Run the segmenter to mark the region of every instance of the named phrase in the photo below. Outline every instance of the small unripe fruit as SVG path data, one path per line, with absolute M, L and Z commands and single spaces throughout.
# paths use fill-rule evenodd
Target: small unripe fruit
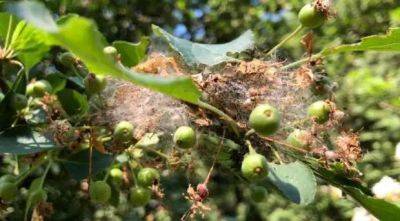
M 44 80 L 38 80 L 40 81 L 33 82 L 28 84 L 26 90 L 26 94 L 33 97 L 42 97 L 47 93 L 51 93 L 52 91 L 52 87 L 50 83 L 48 81 Z
M 191 127 L 185 126 L 180 126 L 175 132 L 173 138 L 174 143 L 179 147 L 185 149 L 192 148 L 196 143 L 196 133 Z
M 116 48 L 112 46 L 108 46 L 103 49 L 103 53 L 108 54 L 106 55 L 116 56 L 118 52 Z
M 64 52 L 66 53 L 62 53 L 59 57 L 59 59 L 60 63 L 61 63 L 66 66 L 73 65 L 75 62 L 75 57 L 72 53 L 68 52 Z
M 47 197 L 47 194 L 45 190 L 41 189 L 38 189 L 30 193 L 29 198 L 30 201 L 32 205 L 35 205 L 39 203 L 39 202 L 46 201 Z
M 308 115 L 314 119 L 316 123 L 322 124 L 328 121 L 329 120 L 329 116 L 332 110 L 331 106 L 328 102 L 324 101 L 318 101 L 311 104 L 308 109 Z
M 11 96 L 10 103 L 12 109 L 16 110 L 20 110 L 26 107 L 28 102 L 26 96 L 21 94 L 15 94 Z
M 125 121 L 121 121 L 115 126 L 113 135 L 114 139 L 118 142 L 128 142 L 132 140 L 133 136 L 133 132 L 134 128 L 132 124 L 129 122 Z
M 89 191 L 90 197 L 93 202 L 100 203 L 104 203 L 108 201 L 110 199 L 111 195 L 111 189 L 109 185 L 106 182 L 102 181 L 96 181 L 90 185 Z
M 292 133 L 289 134 L 287 138 L 287 142 L 292 146 L 299 148 L 306 148 L 309 146 L 311 137 L 310 133 L 304 130 L 295 129 Z
M 84 80 L 84 83 L 86 92 L 90 95 L 97 94 L 103 91 L 105 88 L 107 84 L 106 78 L 102 76 L 98 76 L 94 74 L 91 73 L 90 72 Z
M 17 195 L 18 193 L 18 189 L 15 183 L 6 181 L 0 183 L 0 198 L 4 200 L 9 201 L 13 200 Z
M 268 136 L 273 134 L 278 130 L 280 123 L 280 115 L 277 109 L 268 104 L 262 104 L 254 108 L 250 115 L 249 119 L 249 123 L 250 127 L 254 129 L 259 134 L 264 136 Z
M 206 199 L 208 197 L 209 193 L 208 189 L 206 185 L 207 184 L 201 183 L 197 185 L 196 190 L 197 193 L 201 199 L 202 200 Z
M 110 176 L 115 179 L 117 180 L 121 180 L 123 178 L 123 174 L 122 170 L 121 170 L 118 168 L 114 168 L 110 170 Z
M 152 168 L 144 168 L 140 170 L 138 174 L 138 183 L 142 186 L 146 187 L 150 186 L 156 181 L 160 179 L 160 175 L 158 171 L 156 169 Z
M 315 28 L 321 25 L 325 22 L 326 18 L 325 14 L 313 5 L 309 4 L 307 4 L 300 10 L 298 14 L 298 18 L 303 27 L 311 28 Z
M 144 206 L 150 201 L 151 197 L 151 192 L 148 188 L 140 187 L 135 187 L 130 189 L 130 194 L 129 199 L 132 205 L 136 207 Z
M 254 200 L 256 202 L 260 202 L 264 200 L 266 196 L 267 192 L 267 191 L 264 187 L 260 186 L 252 186 L 250 190 L 251 190 L 251 196 L 252 200 Z
M 7 182 L 16 182 L 16 177 L 12 175 L 8 174 L 1 176 L 0 179 L 0 183 Z
M 242 163 L 241 168 L 242 173 L 244 177 L 251 181 L 255 181 L 260 180 L 264 178 L 268 175 L 268 167 L 266 158 L 263 155 L 255 153 L 250 153 L 245 156 Z

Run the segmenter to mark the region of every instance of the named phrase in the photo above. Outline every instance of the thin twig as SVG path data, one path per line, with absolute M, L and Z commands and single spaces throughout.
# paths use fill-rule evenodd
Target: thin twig
M 214 159 L 212 165 L 204 182 L 202 182 L 206 185 L 207 185 L 210 179 L 212 171 L 213 171 L 215 164 L 218 158 L 220 152 L 222 148 L 225 138 L 225 136 L 226 130 L 224 129 L 221 141 L 220 141 L 218 149 L 216 155 L 215 154 Z
M 301 25 L 299 25 L 293 32 L 286 37 L 274 47 L 265 55 L 269 56 L 272 55 L 275 51 L 289 40 L 292 38 L 303 29 L 303 26 Z

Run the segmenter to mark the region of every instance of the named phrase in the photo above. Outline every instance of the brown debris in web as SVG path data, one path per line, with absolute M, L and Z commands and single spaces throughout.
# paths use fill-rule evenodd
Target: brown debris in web
M 103 112 L 96 117 L 95 121 L 100 121 L 105 123 L 109 122 L 113 125 L 121 121 L 128 121 L 134 125 L 134 135 L 136 139 L 140 139 L 145 133 L 154 133 L 159 131 L 167 133 L 171 133 L 179 126 L 189 124 L 189 107 L 183 103 L 170 97 L 154 91 L 134 85 L 128 82 L 118 81 L 112 81 L 108 84 L 111 85 L 105 93 L 108 94 L 107 102 L 107 106 Z
M 268 103 L 278 109 L 282 115 L 281 129 L 276 136 L 283 138 L 286 134 L 285 130 L 290 127 L 306 127 L 306 113 L 307 105 L 311 103 L 312 95 L 307 85 L 312 81 L 312 74 L 311 70 L 303 69 L 294 72 L 288 71 L 280 71 L 279 69 L 282 65 L 282 63 L 270 61 L 253 60 L 227 64 L 221 70 L 213 71 L 203 71 L 197 81 L 201 88 L 207 95 L 209 102 L 221 109 L 235 119 L 241 125 L 247 125 L 248 117 L 253 108 L 257 105 L 263 103 Z
M 337 149 L 337 153 L 345 160 L 350 162 L 354 162 L 359 161 L 362 157 L 362 151 L 360 145 L 359 139 L 359 135 L 355 133 L 349 132 L 348 133 L 342 132 L 340 136 L 337 137 L 335 142 Z
M 315 0 L 314 4 L 317 10 L 321 11 L 325 16 L 327 18 L 331 18 L 329 17 L 335 16 L 336 13 L 332 11 L 332 0 Z
M 180 67 L 179 63 L 175 57 L 169 56 L 167 56 L 161 53 L 157 52 L 154 52 L 149 55 L 147 60 L 139 64 L 132 68 L 134 71 L 146 73 L 157 74 L 164 76 L 171 75 L 169 74 L 173 73 L 176 75 L 181 75 L 184 73 Z

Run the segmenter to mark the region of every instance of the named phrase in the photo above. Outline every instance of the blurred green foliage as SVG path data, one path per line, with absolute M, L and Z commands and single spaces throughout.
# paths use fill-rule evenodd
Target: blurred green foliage
M 234 38 L 247 29 L 252 29 L 257 34 L 258 46 L 262 49 L 270 48 L 298 25 L 297 12 L 308 1 L 294 0 L 196 0 L 192 1 L 178 0 L 174 1 L 166 0 L 62 0 L 56 1 L 44 0 L 47 6 L 59 14 L 76 13 L 93 19 L 110 42 L 119 39 L 130 41 L 135 41 L 151 33 L 151 24 L 158 25 L 180 37 L 203 42 L 225 42 Z M 361 135 L 365 158 L 359 167 L 370 186 L 386 174 L 398 179 L 400 171 L 394 169 L 400 165 L 394 158 L 395 146 L 400 140 L 400 58 L 399 54 L 360 53 L 336 55 L 325 61 L 326 70 L 331 78 L 338 82 L 339 87 L 336 93 L 337 104 L 341 107 L 346 107 L 348 115 L 347 124 Z M 263 202 L 257 204 L 251 200 L 249 188 L 224 178 L 224 170 L 220 169 L 221 173 L 217 174 L 210 186 L 211 199 L 209 204 L 213 210 L 206 216 L 207 220 L 268 220 L 272 221 L 323 220 L 350 220 L 355 204 L 347 200 L 335 198 L 325 191 L 320 191 L 315 202 L 307 207 L 294 205 L 273 191 L 269 193 Z M 363 36 L 382 33 L 389 28 L 400 25 L 400 3 L 396 0 L 343 0 L 333 2 L 337 14 L 325 25 L 314 31 L 316 52 L 331 44 L 348 43 L 356 42 Z M 50 191 L 55 210 L 61 212 L 53 217 L 53 220 L 83 220 L 84 217 L 92 219 L 89 208 L 83 207 L 84 201 L 78 200 L 79 193 L 61 193 L 62 185 L 77 185 L 72 183 L 59 183 L 51 184 L 60 188 Z M 154 216 L 155 220 L 176 220 L 189 207 L 181 195 L 185 190 L 188 179 L 177 175 L 175 179 L 163 180 L 162 186 L 166 189 L 171 201 L 166 203 L 167 210 L 159 210 Z M 143 209 L 128 211 L 122 203 L 113 206 L 99 207 L 94 217 L 99 220 L 123 220 L 143 218 Z M 293 39 L 278 52 L 278 57 L 299 58 L 305 51 L 298 47 L 301 36 Z M 207 171 L 200 164 L 195 174 L 202 177 Z M 67 203 L 68 210 L 62 211 Z M 64 174 L 60 174 L 55 177 L 62 178 Z

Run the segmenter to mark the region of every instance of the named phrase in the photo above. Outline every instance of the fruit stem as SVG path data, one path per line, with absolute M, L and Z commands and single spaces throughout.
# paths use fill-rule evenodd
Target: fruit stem
M 209 181 L 213 170 L 216 162 L 218 158 L 218 157 L 223 145 L 225 137 L 225 132 L 226 132 L 224 129 L 222 139 L 220 141 L 218 149 L 216 155 L 215 154 L 214 159 L 212 165 L 204 182 L 202 183 L 207 186 L 207 185 Z
M 274 148 L 276 147 L 271 145 L 271 149 L 275 156 L 281 165 L 282 163 L 283 165 L 283 161 L 278 152 L 276 148 Z
M 273 53 L 284 44 L 289 40 L 292 38 L 303 29 L 303 26 L 301 25 L 299 25 L 294 31 L 282 40 L 265 55 L 269 56 L 273 54 L 271 53 Z
M 319 59 L 323 57 L 322 53 L 317 53 L 319 54 L 316 54 L 310 57 L 302 59 L 297 61 L 284 66 L 279 69 L 281 70 L 285 70 L 295 67 L 311 60 L 314 60 Z
M 261 138 L 267 141 L 276 143 L 285 147 L 287 147 L 303 154 L 305 154 L 308 152 L 304 150 L 293 146 L 288 144 L 284 142 L 279 141 L 271 138 L 265 137 L 263 137 Z
M 238 136 L 240 135 L 238 127 L 238 125 L 235 120 L 234 120 L 229 116 L 222 111 L 215 107 L 205 102 L 199 100 L 197 103 L 198 106 L 202 108 L 204 108 L 211 111 L 225 119 L 229 124 L 236 135 Z
M 16 182 L 16 185 L 19 185 L 22 181 L 34 171 L 38 168 L 43 164 L 48 161 L 47 159 L 45 160 L 43 160 L 39 162 L 33 166 L 27 171 L 21 175 L 19 177 Z
M 92 128 L 90 128 L 89 147 L 89 160 L 88 177 L 88 184 L 90 185 L 91 178 L 92 172 L 92 164 L 93 158 L 92 160 L 93 154 L 93 146 L 94 140 L 93 136 L 93 132 Z
M 143 149 L 147 151 L 153 152 L 154 153 L 160 156 L 161 157 L 166 159 L 167 161 L 169 158 L 169 156 L 161 152 L 149 147 L 143 147 L 145 146 L 141 147 Z
M 50 159 L 44 173 L 41 178 L 40 187 L 42 188 L 46 177 L 49 170 L 52 164 L 52 160 Z
M 249 154 L 256 154 L 256 152 L 251 143 L 249 140 L 246 140 L 246 145 L 247 145 L 249 150 Z
M 257 132 L 253 129 L 251 129 L 245 133 L 245 137 L 247 137 Z
M 5 50 L 8 50 L 9 43 L 11 35 L 11 28 L 13 21 L 13 17 L 11 14 L 10 17 L 8 25 L 6 37 L 4 47 Z

